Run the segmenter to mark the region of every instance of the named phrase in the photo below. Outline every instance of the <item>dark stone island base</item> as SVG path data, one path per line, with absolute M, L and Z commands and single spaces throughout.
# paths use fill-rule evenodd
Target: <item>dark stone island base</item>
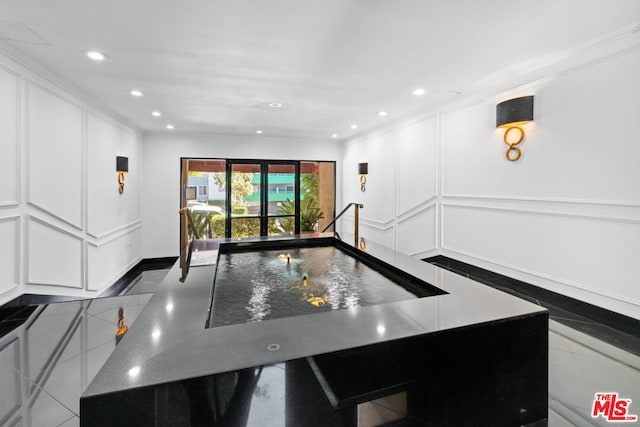
M 205 329 L 207 304 L 215 266 L 193 267 L 182 283 L 179 261 L 81 399 L 81 425 L 86 426 L 134 425 L 139 426 L 298 426 L 417 425 L 514 426 L 545 423 L 547 417 L 548 353 L 548 313 L 544 309 L 420 261 L 370 245 L 367 254 L 443 290 L 442 295 L 368 307 Z

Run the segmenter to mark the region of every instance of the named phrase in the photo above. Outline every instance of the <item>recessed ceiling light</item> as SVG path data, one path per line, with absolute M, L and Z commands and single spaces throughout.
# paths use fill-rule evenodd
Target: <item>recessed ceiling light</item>
M 351 124 L 350 128 L 353 129 L 357 129 L 358 127 L 358 125 L 354 123 L 355 124 Z
M 256 133 L 259 134 L 263 134 L 263 131 L 261 130 L 256 130 Z
M 282 108 L 283 106 L 284 105 L 282 103 L 274 102 L 268 104 L 270 108 Z
M 139 90 L 135 89 L 130 91 L 130 94 L 135 97 L 139 97 L 143 96 L 143 93 Z
M 166 125 L 166 129 L 173 130 L 174 128 L 175 127 L 171 124 L 167 124 L 169 125 Z
M 161 117 L 162 114 L 158 111 L 154 111 L 150 114 L 152 114 L 152 116 L 157 117 Z
M 95 50 L 85 50 L 84 49 L 83 54 L 89 58 L 95 61 L 103 61 L 108 58 L 108 57 L 109 56 L 102 52 Z
M 385 111 L 380 111 L 376 114 L 378 114 L 378 116 L 387 116 L 388 113 Z
M 338 135 L 334 133 L 334 134 L 331 135 L 332 138 L 337 138 L 338 136 Z
M 426 92 L 426 90 L 422 88 L 418 88 L 413 91 L 413 95 L 417 96 L 421 96 L 425 94 Z

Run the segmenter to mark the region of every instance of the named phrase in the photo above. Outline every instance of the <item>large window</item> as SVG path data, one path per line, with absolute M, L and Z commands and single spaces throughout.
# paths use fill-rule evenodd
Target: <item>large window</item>
M 181 207 L 188 209 L 191 222 L 185 217 L 181 224 L 181 236 L 186 233 L 190 239 L 287 235 L 310 233 L 321 231 L 334 217 L 335 185 L 335 162 L 213 159 L 182 159 L 182 188 Z M 197 191 L 187 191 L 193 188 Z

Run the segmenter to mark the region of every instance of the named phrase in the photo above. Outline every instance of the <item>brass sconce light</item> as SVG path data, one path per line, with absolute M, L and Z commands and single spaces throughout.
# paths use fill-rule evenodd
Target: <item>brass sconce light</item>
M 368 163 L 359 163 L 358 166 L 358 172 L 360 176 L 360 188 L 361 192 L 365 192 L 366 188 L 366 177 L 368 173 Z
M 524 130 L 519 126 L 525 123 L 533 120 L 533 96 L 526 96 L 505 101 L 497 104 L 496 115 L 496 127 L 506 129 L 503 137 L 504 141 L 509 147 L 505 154 L 507 160 L 512 161 L 517 161 L 521 156 L 521 151 L 518 146 L 522 141 L 524 137 Z
M 117 174 L 119 186 L 119 194 L 123 194 L 124 190 L 125 176 L 125 172 L 128 172 L 128 157 L 116 156 L 116 164 Z

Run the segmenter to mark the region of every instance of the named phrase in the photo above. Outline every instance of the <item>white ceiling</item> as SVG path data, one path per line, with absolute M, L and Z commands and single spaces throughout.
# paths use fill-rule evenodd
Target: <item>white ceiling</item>
M 109 110 L 148 132 L 165 132 L 166 123 L 175 124 L 175 132 L 202 132 L 255 135 L 256 129 L 264 130 L 264 135 L 305 139 L 328 138 L 335 132 L 341 139 L 388 121 L 431 108 L 478 90 L 490 77 L 516 65 L 578 46 L 640 19 L 640 0 L 185 0 L 0 0 L 0 38 L 93 98 Z M 80 51 L 94 47 L 109 54 L 110 60 L 100 63 L 90 62 Z M 430 91 L 420 98 L 411 94 L 418 86 Z M 134 99 L 128 92 L 136 87 L 145 95 Z M 272 101 L 285 104 L 277 111 L 266 106 Z M 162 118 L 151 117 L 152 110 L 162 111 Z M 386 117 L 377 116 L 379 110 L 389 111 Z M 349 128 L 351 122 L 360 125 L 356 131 Z

